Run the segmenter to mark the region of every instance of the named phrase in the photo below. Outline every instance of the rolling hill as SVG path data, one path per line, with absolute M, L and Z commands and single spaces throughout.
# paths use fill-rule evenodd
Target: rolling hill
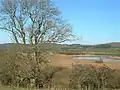
M 76 49 L 81 47 L 84 48 L 120 48 L 120 42 L 113 42 L 111 43 L 102 44 L 94 45 L 89 45 L 75 44 L 49 44 L 51 43 L 40 44 L 40 47 L 43 49 L 50 49 L 54 48 L 59 50 L 59 49 L 63 48 L 64 50 L 64 48 L 69 49 Z M 12 43 L 6 43 L 4 44 L 0 44 L 0 49 L 4 49 L 8 48 L 14 44 Z M 28 45 L 29 47 L 29 44 Z

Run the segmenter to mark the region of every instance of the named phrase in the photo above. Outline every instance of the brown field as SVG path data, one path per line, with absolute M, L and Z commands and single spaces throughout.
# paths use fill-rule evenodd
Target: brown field
M 72 72 L 72 68 L 71 70 L 72 64 L 91 64 L 99 66 L 105 65 L 104 64 L 114 69 L 115 69 L 120 72 L 120 62 L 114 62 L 100 63 L 95 63 L 95 61 L 85 60 L 74 60 L 72 59 L 72 55 L 67 55 L 57 54 L 52 56 L 51 56 L 48 58 L 52 60 L 52 64 L 56 66 L 64 67 L 64 69 L 56 74 L 55 79 L 54 79 L 58 84 L 60 87 L 62 84 L 62 87 L 68 87 L 69 83 L 68 85 L 69 81 L 69 76 Z
M 69 86 L 69 75 L 71 75 L 72 71 L 71 66 L 72 68 L 72 63 L 75 64 L 75 63 L 78 64 L 91 64 L 99 66 L 102 66 L 104 64 L 108 65 L 110 67 L 119 71 L 120 73 L 120 62 L 114 62 L 100 63 L 95 63 L 95 61 L 85 60 L 74 60 L 72 59 L 72 55 L 68 55 L 56 54 L 57 55 L 53 55 L 48 58 L 51 60 L 52 60 L 52 64 L 56 66 L 64 67 L 65 68 L 61 71 L 57 72 L 54 78 L 55 84 L 53 85 L 57 85 L 58 89 L 60 87 L 64 88 L 68 88 Z M 13 90 L 13 89 L 5 88 L 0 87 L 0 90 Z M 14 90 L 18 90 L 20 89 L 14 89 Z M 25 89 L 21 89 L 20 90 L 24 90 Z
M 67 55 L 57 54 L 55 55 L 50 57 L 50 58 L 52 61 L 53 65 L 67 67 L 71 67 L 73 62 L 74 65 L 75 63 L 78 64 L 89 64 L 102 65 L 98 63 L 95 63 L 95 61 L 90 60 L 92 61 L 88 60 L 73 60 L 72 57 L 74 55 Z M 120 62 L 104 62 L 103 64 L 107 65 L 112 68 L 115 69 L 120 69 Z M 120 58 L 120 57 L 114 57 L 116 58 Z

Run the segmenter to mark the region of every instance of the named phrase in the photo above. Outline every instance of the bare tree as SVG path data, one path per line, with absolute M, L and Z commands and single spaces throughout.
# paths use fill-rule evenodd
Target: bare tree
M 29 43 L 33 45 L 37 45 L 41 43 L 59 43 L 64 42 L 70 40 L 70 39 L 72 35 L 72 31 L 70 25 L 64 20 L 62 20 L 60 11 L 55 7 L 51 1 L 52 0 L 3 0 L 1 1 L 0 14 L 0 29 L 3 30 L 7 31 L 13 35 L 13 38 L 16 43 L 22 43 L 24 44 Z
M 54 69 L 49 73 L 45 72 L 46 67 L 47 67 L 49 62 L 46 60 L 45 59 L 46 53 L 41 50 L 40 49 L 40 44 L 45 43 L 60 43 L 71 40 L 74 36 L 72 34 L 72 29 L 70 25 L 67 21 L 63 20 L 61 16 L 61 13 L 51 0 L 1 0 L 0 7 L 0 30 L 2 31 L 6 31 L 11 34 L 14 41 L 16 43 L 20 45 L 21 44 L 25 46 L 28 44 L 30 44 L 30 49 L 27 45 L 27 49 L 26 47 L 22 50 L 20 47 L 19 51 L 13 52 L 17 54 L 18 59 L 17 60 L 19 61 L 20 72 L 23 72 L 19 74 L 21 78 L 23 73 L 24 74 L 26 74 L 27 78 L 32 77 L 35 79 L 43 73 L 44 77 L 46 77 L 43 81 L 46 79 L 46 83 L 50 82 L 54 75 L 56 71 L 59 71 L 55 69 Z M 10 64 L 13 66 L 16 66 L 14 65 Z M 11 62 L 14 64 L 16 63 Z
M 35 58 L 36 56 L 36 61 L 39 62 L 38 57 L 40 53 L 38 53 L 39 47 L 37 47 L 39 44 L 44 43 L 59 43 L 63 42 L 68 41 L 73 37 L 72 32 L 72 30 L 69 24 L 64 20 L 62 20 L 62 18 L 60 14 L 60 12 L 53 4 L 51 0 L 3 0 L 1 1 L 0 10 L 0 29 L 9 32 L 13 36 L 13 40 L 17 43 L 26 45 L 27 43 L 33 46 L 34 52 Z

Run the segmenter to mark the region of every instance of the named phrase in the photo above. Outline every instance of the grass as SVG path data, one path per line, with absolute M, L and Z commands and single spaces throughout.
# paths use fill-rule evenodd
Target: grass
M 59 90 L 60 87 L 61 88 L 68 88 L 69 78 L 68 77 L 71 73 L 72 69 L 71 71 L 71 68 L 65 68 L 61 71 L 57 72 L 54 78 L 55 83 L 56 81 L 56 87 L 57 85 L 58 89 L 55 90 Z M 31 89 L 17 88 L 4 87 L 0 87 L 0 90 L 34 90 L 36 89 Z M 48 89 L 39 89 L 42 90 L 50 90 Z M 53 90 L 55 89 L 50 89 Z M 61 89 L 60 89 L 61 90 L 63 90 Z M 63 89 L 64 90 L 66 89 Z M 68 90 L 69 89 L 67 89 L 67 90 Z
M 39 90 L 37 89 L 27 89 L 21 88 L 17 88 L 5 87 L 0 87 L 0 90 Z M 48 89 L 39 89 L 42 90 L 50 90 Z
M 4 87 L 0 87 L 0 90 L 28 90 L 26 89 L 20 88 L 22 89 L 18 88 L 14 88 Z
M 5 88 L 5 87 L 0 87 L 0 90 L 35 90 L 35 89 Z M 51 89 L 51 90 L 65 90 L 65 89 Z M 49 89 L 39 89 L 39 90 L 49 90 Z M 112 90 L 120 90 L 120 89 L 112 89 Z M 104 90 L 111 90 L 111 89 L 104 89 Z M 68 88 L 67 90 L 69 90 Z M 37 89 L 36 89 L 37 90 Z M 80 89 L 79 89 L 80 90 Z M 82 90 L 82 89 L 81 89 Z

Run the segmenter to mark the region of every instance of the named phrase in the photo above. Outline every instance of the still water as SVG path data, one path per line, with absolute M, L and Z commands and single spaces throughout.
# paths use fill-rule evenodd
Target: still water
M 105 56 L 73 56 L 73 59 L 76 60 L 96 60 L 94 61 L 99 60 L 97 61 L 103 60 L 103 62 L 120 62 L 120 59 L 117 59 L 109 58 Z

